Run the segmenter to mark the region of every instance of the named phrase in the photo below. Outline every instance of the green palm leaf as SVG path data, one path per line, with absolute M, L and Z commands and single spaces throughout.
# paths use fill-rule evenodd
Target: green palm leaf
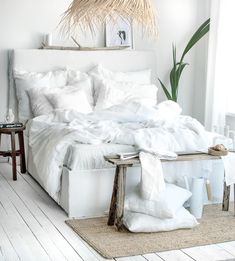
M 182 55 L 181 60 L 182 62 L 185 56 L 190 50 L 203 36 L 209 32 L 210 28 L 210 19 L 209 19 L 205 21 L 198 29 L 194 34 L 188 43 Z
M 158 79 L 166 96 L 168 100 L 172 100 L 172 98 L 170 94 L 165 86 L 160 79 Z
M 180 79 L 182 75 L 182 73 L 188 64 L 183 61 L 186 55 L 198 41 L 202 38 L 209 32 L 210 28 L 210 18 L 203 23 L 193 35 L 186 46 L 183 52 L 181 57 L 180 62 L 177 62 L 177 52 L 175 44 L 172 45 L 173 63 L 173 67 L 170 72 L 170 78 L 171 92 L 169 92 L 165 85 L 163 83 L 160 79 L 158 79 L 163 90 L 167 98 L 167 99 L 172 100 L 177 102 L 178 96 L 178 92 Z

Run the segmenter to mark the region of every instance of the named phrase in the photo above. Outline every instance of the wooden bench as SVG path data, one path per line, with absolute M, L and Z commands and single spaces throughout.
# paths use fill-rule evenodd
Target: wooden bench
M 122 222 L 124 211 L 125 192 L 126 182 L 126 176 L 127 168 L 140 163 L 139 158 L 135 158 L 127 160 L 121 160 L 118 156 L 104 156 L 105 160 L 112 164 L 116 166 L 115 178 L 114 179 L 113 189 L 109 212 L 108 225 L 111 226 L 115 225 L 119 231 L 123 226 L 123 220 Z M 196 154 L 179 155 L 176 160 L 171 160 L 170 162 L 191 161 L 214 160 L 218 160 L 222 158 L 219 156 L 215 156 L 209 155 L 205 153 L 198 153 Z M 228 211 L 229 209 L 230 190 L 230 186 L 226 186 L 226 183 L 224 183 L 224 189 L 223 198 L 222 211 Z M 170 161 L 168 160 L 160 160 L 163 162 Z M 235 202 L 234 204 L 234 213 L 235 211 Z M 235 191 L 235 184 L 234 189 Z

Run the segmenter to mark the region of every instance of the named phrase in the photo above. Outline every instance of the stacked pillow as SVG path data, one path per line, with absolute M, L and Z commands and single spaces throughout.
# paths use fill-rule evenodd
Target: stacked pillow
M 18 101 L 19 119 L 24 121 L 29 119 L 32 118 L 33 114 L 30 105 L 30 101 L 27 92 L 29 90 L 32 88 L 38 89 L 45 88 L 53 88 L 65 86 L 67 82 L 67 74 L 66 70 L 58 70 L 49 72 L 42 73 L 22 71 L 15 71 L 14 75 L 16 88 L 16 93 Z
M 48 114 L 55 109 L 71 109 L 76 110 L 82 113 L 90 113 L 93 109 L 93 91 L 91 78 L 87 74 L 82 72 L 62 69 L 60 70 L 42 73 L 19 71 L 15 71 L 14 77 L 15 75 L 16 92 L 18 103 L 19 119 L 23 121 L 41 115 Z
M 98 65 L 87 74 L 79 71 L 62 69 L 43 73 L 20 71 L 15 71 L 16 92 L 18 103 L 19 119 L 23 121 L 35 117 L 51 113 L 55 109 L 72 109 L 84 113 L 89 113 L 94 110 L 102 110 L 123 103 L 135 101 L 149 105 L 155 105 L 157 101 L 157 87 L 151 84 L 151 70 L 146 70 L 134 72 L 113 72 L 99 65 Z
M 177 229 L 182 228 L 191 228 L 197 225 L 197 221 L 183 206 L 186 201 L 191 197 L 192 193 L 189 191 L 173 184 L 166 184 L 166 189 L 160 193 L 157 199 L 153 201 L 145 200 L 141 198 L 139 188 L 138 188 L 126 198 L 125 205 L 124 225 L 132 232 L 151 232 L 168 231 Z
M 147 70 L 132 72 L 113 72 L 105 68 L 101 65 L 98 65 L 89 72 L 89 75 L 93 78 L 94 92 L 94 101 L 96 105 L 94 110 L 99 110 L 107 108 L 118 104 L 125 103 L 131 101 L 135 101 L 151 105 L 156 105 L 157 101 L 157 92 L 158 90 L 156 86 L 151 84 L 151 70 Z
M 112 80 L 108 80 L 104 79 L 100 81 L 99 90 L 95 108 L 95 110 L 100 110 L 104 109 L 120 104 L 135 101 L 143 104 L 152 106 L 156 105 L 157 95 L 157 89 L 155 85 L 151 84 L 147 85 L 148 84 L 139 84 L 128 82 L 119 82 Z

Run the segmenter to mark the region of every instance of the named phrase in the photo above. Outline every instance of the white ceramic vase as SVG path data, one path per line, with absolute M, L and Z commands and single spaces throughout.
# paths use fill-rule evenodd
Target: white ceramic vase
M 9 123 L 13 123 L 15 119 L 15 117 L 12 109 L 9 109 L 6 119 L 6 122 Z
M 190 210 L 191 214 L 195 216 L 198 220 L 199 219 L 202 217 L 203 209 L 203 202 L 204 192 L 205 180 L 204 178 L 200 178 L 194 177 L 192 180 L 191 188 L 192 196 L 190 202 Z

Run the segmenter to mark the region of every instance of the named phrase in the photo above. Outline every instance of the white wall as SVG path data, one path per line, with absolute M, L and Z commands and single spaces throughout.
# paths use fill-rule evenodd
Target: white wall
M 0 33 L 1 37 L 0 42 L 0 121 L 4 119 L 7 106 L 7 50 L 17 48 L 35 48 L 39 47 L 45 33 L 52 32 L 55 44 L 67 44 L 74 45 L 70 40 L 66 42 L 58 36 L 56 27 L 63 12 L 69 4 L 71 0 L 19 0 L 0 0 Z M 136 32 L 135 39 L 135 45 L 136 49 L 154 49 L 157 53 L 156 65 L 158 69 L 158 75 L 155 76 L 160 78 L 167 83 L 169 70 L 172 64 L 171 51 L 171 47 L 173 40 L 176 44 L 180 53 L 196 28 L 208 17 L 208 6 L 209 0 L 155 0 L 158 11 L 159 23 L 159 36 L 157 40 L 142 38 Z M 203 111 L 198 113 L 197 107 L 201 108 L 194 100 L 196 85 L 201 85 L 201 91 L 197 98 L 199 101 L 203 95 L 203 89 L 205 85 L 205 73 L 204 69 L 199 71 L 195 68 L 203 68 L 206 60 L 206 52 L 204 51 L 206 44 L 202 44 L 186 58 L 190 65 L 186 70 L 183 76 L 179 93 L 179 103 L 183 106 L 184 113 L 192 115 L 194 114 L 200 119 Z M 77 40 L 83 45 L 96 46 L 103 46 L 104 40 L 102 31 L 98 36 L 93 39 L 88 37 Z M 200 81 L 195 81 L 196 77 L 200 77 Z M 162 100 L 164 96 L 160 94 Z

